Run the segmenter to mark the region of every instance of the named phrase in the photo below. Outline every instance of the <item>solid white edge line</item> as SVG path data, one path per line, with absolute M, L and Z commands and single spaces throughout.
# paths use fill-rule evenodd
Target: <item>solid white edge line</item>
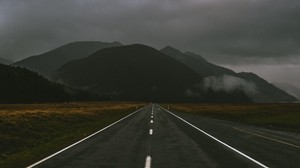
M 151 156 L 147 156 L 145 162 L 145 168 L 151 168 Z
M 109 125 L 90 135 L 72 144 L 57 152 L 37 162 L 31 165 L 26 167 L 27 168 L 31 168 L 38 165 L 47 160 L 65 151 L 82 142 L 92 137 L 101 132 L 118 123 L 123 120 L 140 111 L 147 107 L 148 106 L 146 106 L 142 108 L 137 110 L 130 114 L 124 117 Z
M 162 108 L 167 112 L 172 115 L 176 117 L 184 122 L 194 128 L 211 138 L 225 146 L 239 154 L 248 159 L 264 168 L 268 168 L 267 166 L 254 159 L 240 151 L 234 148 L 218 139 L 204 131 L 197 127 L 180 117 L 168 110 L 162 107 L 160 108 Z

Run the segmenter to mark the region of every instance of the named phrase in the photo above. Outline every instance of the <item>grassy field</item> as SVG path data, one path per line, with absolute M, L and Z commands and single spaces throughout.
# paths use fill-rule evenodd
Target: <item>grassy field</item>
M 266 127 L 274 129 L 278 129 L 300 133 L 300 104 L 167 104 L 169 105 L 164 105 L 165 107 L 169 106 L 171 110 L 181 112 L 185 112 L 192 113 L 208 117 L 223 119 L 249 124 Z
M 13 105 L 0 105 L 0 167 L 23 167 L 41 159 L 84 137 L 121 118 L 143 106 L 143 104 L 131 103 L 66 103 L 62 104 L 35 104 Z

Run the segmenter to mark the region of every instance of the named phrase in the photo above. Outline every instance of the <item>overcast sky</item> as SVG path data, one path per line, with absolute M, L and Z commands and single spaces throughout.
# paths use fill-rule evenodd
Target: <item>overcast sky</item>
M 75 41 L 118 41 L 124 44 L 141 43 L 155 47 L 159 49 L 165 46 L 170 45 L 183 51 L 190 51 L 200 54 L 211 62 L 229 67 L 237 71 L 252 71 L 267 79 L 271 82 L 288 82 L 300 87 L 300 0 L 294 0 L 0 0 L 0 57 L 17 60 L 47 51 L 64 44 Z

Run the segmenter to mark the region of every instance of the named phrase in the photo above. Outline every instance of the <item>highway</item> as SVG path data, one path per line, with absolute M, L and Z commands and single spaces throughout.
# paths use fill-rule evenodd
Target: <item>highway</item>
M 109 168 L 113 167 L 128 168 L 164 168 L 169 167 L 173 168 L 214 167 L 282 167 L 286 168 L 291 167 L 300 167 L 300 136 L 292 133 L 275 131 L 227 121 L 201 117 L 199 115 L 169 111 L 156 104 L 150 104 L 126 117 L 86 138 L 28 167 L 53 168 L 53 167 L 68 168 L 72 168 L 76 167 L 80 168 L 93 167 Z

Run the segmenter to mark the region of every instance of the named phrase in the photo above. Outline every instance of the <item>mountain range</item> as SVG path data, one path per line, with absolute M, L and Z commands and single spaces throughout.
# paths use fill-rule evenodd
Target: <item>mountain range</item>
M 187 102 L 191 101 L 212 102 L 242 102 L 249 101 L 247 97 L 241 92 L 234 92 L 230 93 L 209 91 L 205 92 L 194 85 L 202 82 L 203 77 L 199 75 L 191 69 L 183 64 L 155 49 L 144 45 L 135 44 L 133 45 L 123 46 L 104 49 L 97 52 L 88 57 L 78 60 L 72 61 L 64 65 L 56 71 L 54 81 L 59 81 L 70 86 L 77 88 L 85 89 L 102 96 L 109 96 L 113 100 L 148 101 L 168 101 Z
M 160 50 L 147 46 L 138 44 L 124 46 L 117 42 L 110 43 L 98 42 L 77 42 L 68 44 L 38 56 L 29 57 L 12 65 L 27 68 L 47 77 L 52 80 L 71 87 L 91 92 L 110 100 L 155 101 L 200 102 L 235 102 L 239 103 L 244 102 L 270 103 L 287 102 L 293 102 L 297 99 L 290 95 L 256 75 L 252 73 L 236 73 L 231 70 L 211 63 L 207 61 L 199 55 L 189 52 L 184 53 L 174 48 L 168 46 Z

